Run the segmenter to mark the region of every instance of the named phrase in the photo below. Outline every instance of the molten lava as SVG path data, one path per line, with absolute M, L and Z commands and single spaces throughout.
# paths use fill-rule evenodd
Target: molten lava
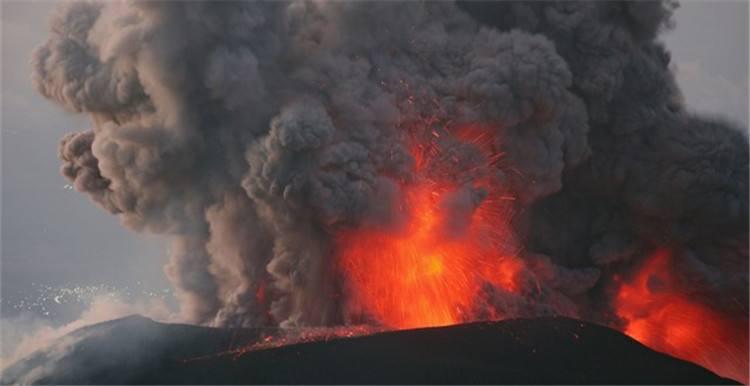
M 522 262 L 510 253 L 510 231 L 506 197 L 486 180 L 483 186 L 458 185 L 453 181 L 438 181 L 434 175 L 448 175 L 452 171 L 443 169 L 430 175 L 424 171 L 440 161 L 450 165 L 451 154 L 434 147 L 413 149 L 417 179 L 402 185 L 401 214 L 405 220 L 403 226 L 393 229 L 366 228 L 346 231 L 338 239 L 339 260 L 354 303 L 364 315 L 390 328 L 409 328 L 448 325 L 476 319 L 478 308 L 482 308 L 482 289 L 488 286 L 511 292 L 518 291 L 517 275 L 523 268 Z M 458 135 L 454 138 L 462 144 L 476 145 L 477 153 L 488 153 L 487 136 L 482 133 L 467 139 Z M 483 195 L 470 207 L 460 207 L 458 212 L 451 203 L 455 201 L 471 202 L 471 194 Z M 492 153 L 483 155 L 487 165 L 499 157 Z M 441 134 L 433 132 L 435 138 L 440 138 Z M 490 312 L 497 317 L 498 309 Z
M 401 329 L 447 325 L 483 319 L 499 320 L 508 316 L 493 303 L 489 293 L 505 292 L 512 295 L 525 292 L 525 278 L 533 274 L 519 256 L 510 223 L 513 198 L 503 189 L 502 178 L 496 179 L 492 170 L 512 171 L 511 166 L 501 167 L 502 153 L 496 149 L 496 128 L 481 125 L 469 125 L 464 127 L 440 130 L 420 129 L 422 134 L 413 141 L 414 178 L 401 182 L 399 226 L 366 226 L 343 230 L 336 237 L 339 267 L 345 280 L 348 316 L 355 323 L 375 323 L 385 328 Z M 704 366 L 724 376 L 748 382 L 748 339 L 747 320 L 735 320 L 700 301 L 688 283 L 679 282 L 671 250 L 661 249 L 653 253 L 633 276 L 626 279 L 616 276 L 617 292 L 612 303 L 622 324 L 614 326 L 649 347 Z M 479 161 L 467 162 L 466 154 L 474 154 Z
M 406 195 L 408 223 L 402 233 L 386 230 L 360 230 L 344 235 L 341 244 L 341 264 L 351 282 L 353 296 L 364 311 L 385 325 L 394 328 L 407 328 L 448 325 L 470 320 L 483 285 L 493 284 L 509 291 L 516 290 L 515 276 L 521 269 L 521 263 L 512 257 L 497 255 L 497 248 L 488 229 L 492 224 L 484 222 L 480 209 L 473 214 L 471 223 L 462 236 L 445 235 L 441 230 L 443 220 L 438 210 L 441 196 L 445 194 L 437 185 L 425 184 L 408 188 Z
M 624 332 L 644 344 L 656 350 L 702 365 L 726 377 L 748 382 L 748 336 L 747 321 L 730 320 L 717 311 L 697 301 L 687 293 L 679 290 L 679 285 L 673 275 L 672 252 L 666 249 L 661 249 L 654 252 L 631 280 L 621 283 L 615 301 L 616 312 L 626 323 Z

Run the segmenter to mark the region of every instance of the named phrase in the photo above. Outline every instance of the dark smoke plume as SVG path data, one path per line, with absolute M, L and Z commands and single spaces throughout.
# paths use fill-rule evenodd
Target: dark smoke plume
M 75 186 L 133 230 L 160 233 L 174 240 L 167 274 L 177 288 L 185 319 L 196 323 L 237 326 L 281 325 L 286 326 L 332 325 L 347 321 L 346 283 L 336 272 L 333 236 L 338 230 L 363 226 L 398 227 L 401 182 L 414 178 L 415 160 L 409 152 L 406 128 L 410 122 L 496 123 L 504 162 L 515 170 L 485 168 L 476 175 L 462 172 L 482 163 L 474 152 L 442 138 L 438 144 L 457 153 L 456 183 L 490 175 L 516 196 L 514 226 L 529 276 L 541 289 L 536 295 L 501 293 L 488 288 L 491 303 L 509 315 L 559 313 L 600 320 L 609 312 L 610 284 L 616 275 L 628 275 L 649 250 L 667 245 L 676 249 L 678 274 L 697 297 L 732 316 L 748 319 L 748 141 L 741 128 L 687 114 L 669 66 L 670 56 L 657 37 L 671 25 L 672 2 L 371 2 L 78 2 L 62 5 L 52 19 L 50 38 L 34 55 L 34 81 L 38 91 L 69 110 L 92 115 L 93 129 L 65 136 L 61 144 L 62 172 Z M 462 211 L 471 211 L 486 193 L 467 190 L 447 202 L 458 233 Z M 429 126 L 415 136 L 432 134 Z
M 528 248 L 546 254 L 559 264 L 569 267 L 593 266 L 610 272 L 631 264 L 647 250 L 666 245 L 678 246 L 680 269 L 689 285 L 698 287 L 711 304 L 729 307 L 731 313 L 747 319 L 748 289 L 748 147 L 746 131 L 726 123 L 693 116 L 685 112 L 680 93 L 668 68 L 670 55 L 656 38 L 659 32 L 671 26 L 670 15 L 676 4 L 669 2 L 625 2 L 553 3 L 467 2 L 459 5 L 481 22 L 503 31 L 520 30 L 549 37 L 573 73 L 572 90 L 587 106 L 591 155 L 581 166 L 564 169 L 562 190 L 532 204 L 524 225 Z

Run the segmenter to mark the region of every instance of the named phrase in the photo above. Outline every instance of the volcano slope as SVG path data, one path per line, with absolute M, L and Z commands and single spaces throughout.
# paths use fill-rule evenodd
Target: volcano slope
M 221 355 L 232 345 L 245 345 L 259 338 L 261 331 L 252 329 L 234 330 L 159 323 L 136 315 L 82 328 L 58 340 L 45 350 L 37 352 L 6 368 L 1 383 L 49 384 L 430 384 L 736 384 L 696 365 L 656 352 L 620 333 L 605 327 L 565 318 L 547 318 L 475 323 L 445 327 L 387 332 L 364 336 L 303 343 L 247 352 L 241 355 Z

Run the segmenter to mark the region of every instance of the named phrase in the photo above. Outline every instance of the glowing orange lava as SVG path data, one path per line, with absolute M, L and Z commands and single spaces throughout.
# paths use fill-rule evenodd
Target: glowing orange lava
M 422 123 L 417 128 L 411 151 L 415 162 L 414 177 L 401 182 L 399 214 L 403 220 L 399 226 L 363 226 L 345 229 L 335 236 L 338 264 L 345 282 L 347 318 L 356 323 L 377 322 L 381 327 L 399 329 L 448 325 L 482 319 L 503 319 L 506 315 L 492 304 L 491 292 L 525 293 L 524 282 L 532 275 L 518 255 L 510 223 L 513 197 L 504 192 L 502 178 L 497 178 L 492 170 L 514 171 L 511 165 L 501 165 L 503 153 L 497 148 L 497 127 L 478 124 L 436 130 Z M 625 280 L 618 277 L 614 308 L 622 324 L 615 326 L 650 348 L 702 365 L 721 375 L 748 382 L 748 339 L 747 320 L 736 320 L 698 300 L 688 283 L 678 282 L 671 250 L 661 249 L 654 252 L 633 276 Z M 477 192 L 479 197 L 467 208 L 465 198 Z M 474 155 L 479 161 L 469 163 Z
M 428 135 L 431 141 L 418 141 L 412 150 L 417 180 L 402 183 L 401 214 L 405 220 L 403 226 L 387 229 L 371 227 L 345 231 L 337 237 L 340 266 L 347 280 L 347 291 L 353 298 L 352 302 L 363 314 L 390 328 L 410 328 L 448 325 L 476 319 L 483 297 L 480 291 L 489 285 L 500 291 L 518 292 L 517 274 L 523 270 L 523 263 L 513 255 L 508 206 L 511 197 L 504 196 L 488 177 L 471 178 L 473 185 L 458 184 L 453 176 L 462 173 L 471 173 L 486 166 L 493 166 L 501 156 L 494 148 L 493 128 L 476 125 L 457 128 L 452 132 L 432 130 Z M 453 170 L 454 165 L 461 163 L 456 154 L 440 140 L 475 148 L 474 155 L 481 154 L 485 163 L 474 164 L 465 170 Z M 460 207 L 457 214 L 450 206 L 451 200 L 463 194 L 471 194 L 481 188 L 486 194 L 475 202 L 475 207 Z M 492 318 L 500 316 L 497 310 L 489 309 Z
M 474 212 L 472 223 L 462 236 L 443 234 L 441 214 L 438 210 L 440 198 L 445 193 L 435 186 L 425 184 L 409 188 L 405 195 L 409 222 L 403 231 L 397 233 L 385 230 L 360 230 L 344 235 L 341 241 L 341 263 L 351 283 L 353 295 L 364 311 L 385 325 L 394 328 L 409 328 L 455 324 L 469 319 L 482 285 L 490 282 L 509 291 L 516 290 L 515 275 L 521 268 L 521 262 L 507 256 L 498 256 L 491 235 L 481 221 L 481 211 Z
M 675 292 L 678 286 L 672 274 L 672 252 L 666 249 L 656 250 L 632 279 L 621 284 L 618 291 L 615 304 L 617 315 L 626 322 L 625 333 L 644 344 L 656 350 L 699 364 L 712 370 L 721 375 L 748 383 L 748 338 L 747 321 L 737 321 L 728 319 L 716 311 L 696 301 L 687 294 Z

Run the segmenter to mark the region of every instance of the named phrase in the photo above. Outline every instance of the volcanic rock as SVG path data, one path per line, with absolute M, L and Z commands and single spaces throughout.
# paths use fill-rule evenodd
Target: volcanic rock
M 265 331 L 258 329 L 230 329 L 159 323 L 140 316 L 132 316 L 82 328 L 54 342 L 49 348 L 35 353 L 7 368 L 2 377 L 2 383 L 46 384 L 393 384 L 737 384 L 696 365 L 654 351 L 612 329 L 580 321 L 557 317 L 474 323 L 444 327 L 384 332 L 351 338 L 336 338 L 232 354 L 231 348 L 246 347 L 259 339 Z

